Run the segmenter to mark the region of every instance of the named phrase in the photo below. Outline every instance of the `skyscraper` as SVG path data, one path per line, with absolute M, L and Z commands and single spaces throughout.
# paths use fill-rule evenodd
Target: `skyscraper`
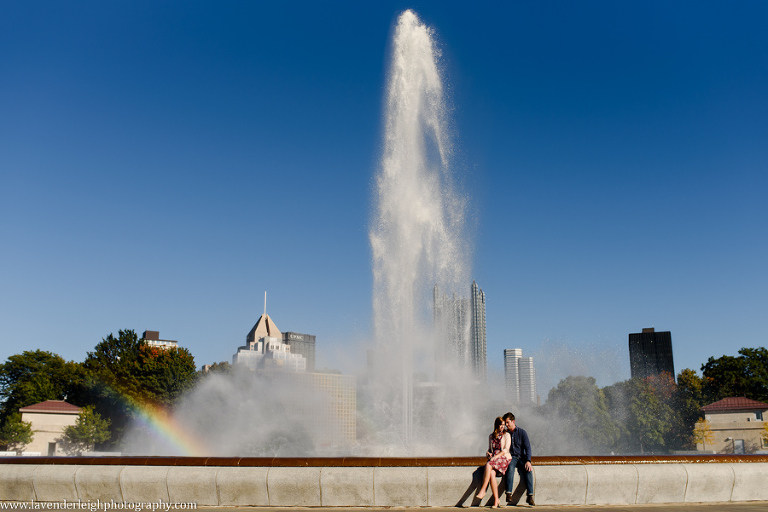
M 467 298 L 457 298 L 455 292 L 451 298 L 440 292 L 438 285 L 433 288 L 434 312 L 434 323 L 436 339 L 435 355 L 437 368 L 437 380 L 443 380 L 451 375 L 451 369 L 455 366 L 468 369 L 469 303 Z
M 485 296 L 483 292 L 474 280 L 471 286 L 471 310 L 470 341 L 470 355 L 471 367 L 475 376 L 482 382 L 486 381 L 487 366 L 486 347 L 486 329 L 485 306 Z
M 522 357 L 522 349 L 504 349 L 504 356 L 505 384 L 508 397 L 515 402 L 520 402 L 520 397 L 519 361 Z
M 658 375 L 664 372 L 669 373 L 674 380 L 675 376 L 672 348 L 671 331 L 655 332 L 655 328 L 643 328 L 641 333 L 629 333 L 629 348 L 631 377 L 644 379 L 650 376 Z
M 283 342 L 283 336 L 270 317 L 265 312 L 246 336 L 246 345 L 238 348 L 237 353 L 233 355 L 233 364 L 243 364 L 253 370 L 260 369 L 280 368 L 295 371 L 306 371 L 307 361 L 303 355 L 292 353 L 289 345 Z
M 536 385 L 534 364 L 532 357 L 521 357 L 519 361 L 520 393 L 520 401 L 536 403 L 537 399 Z
M 522 357 L 522 349 L 504 349 L 505 380 L 507 395 L 513 402 L 537 402 L 537 395 L 534 363 L 532 357 Z
M 304 334 L 293 332 L 282 332 L 283 342 L 289 346 L 292 353 L 301 355 L 305 357 L 307 362 L 307 371 L 312 372 L 315 370 L 315 347 L 316 335 Z
M 470 299 L 454 296 L 450 298 L 440 292 L 439 286 L 435 286 L 433 291 L 434 307 L 434 322 L 437 341 L 435 351 L 438 372 L 437 379 L 442 380 L 450 375 L 451 368 L 456 367 L 469 369 L 478 380 L 485 383 L 487 370 L 486 345 L 485 294 L 473 280 Z M 449 372 L 444 375 L 440 372 Z

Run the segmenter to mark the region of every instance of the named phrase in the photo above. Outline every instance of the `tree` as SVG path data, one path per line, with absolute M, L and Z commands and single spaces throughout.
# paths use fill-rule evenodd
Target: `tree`
M 30 422 L 22 422 L 20 413 L 16 413 L 8 416 L 0 430 L 0 446 L 3 446 L 6 450 L 13 451 L 18 451 L 23 450 L 24 446 L 30 443 L 33 438 L 33 433 Z
M 157 406 L 171 405 L 182 392 L 190 388 L 195 380 L 195 366 L 194 359 L 186 348 L 161 348 L 147 345 L 143 339 L 139 339 L 134 330 L 120 330 L 117 337 L 111 334 L 96 346 L 94 352 L 89 352 L 84 365 L 88 369 L 101 385 L 106 386 L 138 404 L 147 404 Z
M 178 398 L 194 384 L 196 377 L 196 369 L 193 357 L 186 348 L 171 348 L 165 349 L 141 344 L 137 361 L 137 378 L 140 384 L 142 402 L 165 407 L 172 406 Z
M 617 383 L 604 389 L 611 415 L 615 422 L 621 426 L 621 437 L 616 445 L 619 450 L 632 453 L 667 450 L 667 435 L 674 421 L 674 412 L 667 402 L 672 392 L 669 388 L 668 379 L 661 378 L 656 380 L 635 378 L 623 382 Z
M 711 444 L 714 443 L 714 434 L 711 429 L 710 422 L 700 417 L 698 421 L 695 425 L 692 436 L 695 443 L 702 443 L 703 447 L 703 450 L 706 450 L 706 445 L 707 443 Z
M 110 436 L 109 426 L 110 424 L 110 419 L 104 419 L 95 411 L 93 406 L 85 406 L 79 415 L 75 425 L 66 427 L 64 431 L 62 439 L 65 451 L 72 454 L 90 450 L 98 443 L 103 443 L 109 440 Z
M 705 405 L 704 390 L 704 380 L 691 369 L 683 369 L 677 376 L 677 387 L 672 400 L 672 405 L 677 417 L 677 422 L 674 426 L 672 444 L 679 449 L 695 449 L 695 441 L 692 435 L 693 430 L 701 414 L 701 408 Z
M 761 437 L 764 442 L 764 445 L 768 444 L 768 422 L 764 422 L 763 432 L 761 433 Z
M 232 365 L 226 361 L 214 363 L 208 367 L 207 371 L 202 371 L 202 370 L 198 372 L 198 378 L 202 378 L 206 375 L 219 374 L 228 374 L 232 373 L 233 369 Z
M 559 382 L 558 386 L 550 391 L 544 408 L 557 415 L 569 425 L 566 432 L 573 436 L 575 441 L 583 443 L 590 453 L 611 451 L 620 435 L 620 430 L 609 414 L 605 394 L 597 386 L 594 378 L 581 376 L 570 376 Z
M 94 404 L 97 412 L 110 420 L 111 443 L 119 444 L 125 429 L 136 414 L 136 410 L 146 406 L 166 408 L 172 407 L 180 395 L 194 384 L 196 377 L 194 360 L 187 349 L 163 349 L 147 345 L 133 330 L 120 330 L 116 338 L 112 333 L 97 344 L 93 352 L 89 352 L 83 365 L 88 371 L 89 403 Z
M 80 364 L 73 362 L 67 362 L 62 357 L 47 351 L 35 350 L 11 356 L 0 367 L 0 422 L 4 422 L 6 418 L 17 413 L 20 408 L 48 400 L 64 400 L 75 394 L 82 385 L 84 375 L 84 371 Z
M 140 393 L 140 386 L 136 374 L 136 368 L 140 344 L 140 340 L 133 330 L 120 330 L 117 338 L 110 334 L 97 344 L 93 352 L 88 352 L 84 366 L 99 383 L 127 397 L 137 397 Z
M 756 348 L 743 348 L 739 350 L 739 356 L 735 357 L 725 355 L 716 359 L 711 356 L 702 368 L 705 384 L 705 393 L 709 401 L 716 401 L 726 397 L 741 396 L 760 401 L 768 401 L 768 349 L 761 347 Z

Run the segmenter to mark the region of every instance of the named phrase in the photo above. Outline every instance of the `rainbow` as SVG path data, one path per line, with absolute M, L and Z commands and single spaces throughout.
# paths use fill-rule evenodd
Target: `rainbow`
M 154 438 L 164 441 L 177 452 L 175 455 L 192 456 L 203 456 L 208 454 L 204 447 L 204 443 L 186 429 L 171 415 L 161 408 L 148 405 L 140 405 L 133 403 L 132 408 L 136 415 L 135 421 L 139 425 L 147 429 Z

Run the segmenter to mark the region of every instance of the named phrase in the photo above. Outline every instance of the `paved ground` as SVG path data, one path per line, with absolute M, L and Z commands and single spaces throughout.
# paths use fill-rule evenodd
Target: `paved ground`
M 768 512 L 768 501 L 754 502 L 697 504 L 691 503 L 681 504 L 614 506 L 542 506 L 530 507 L 523 505 L 515 507 L 501 507 L 501 509 L 516 510 L 522 511 L 528 509 L 532 512 L 538 509 L 548 512 Z M 362 512 L 401 511 L 446 512 L 456 512 L 463 509 L 455 507 L 314 507 L 307 508 L 303 507 L 199 507 L 196 512 L 220 512 L 224 509 L 248 509 L 254 512 L 265 512 L 269 511 L 284 512 Z M 466 512 L 489 512 L 491 507 L 472 507 Z

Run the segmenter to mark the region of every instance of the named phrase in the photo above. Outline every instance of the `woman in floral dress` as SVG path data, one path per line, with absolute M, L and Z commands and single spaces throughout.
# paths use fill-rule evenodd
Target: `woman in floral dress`
M 511 436 L 507 431 L 502 417 L 497 417 L 494 423 L 494 430 L 489 436 L 489 449 L 486 455 L 489 459 L 485 466 L 483 482 L 476 497 L 480 499 L 484 498 L 487 487 L 490 482 L 493 498 L 492 508 L 498 508 L 499 504 L 498 487 L 496 476 L 505 474 L 511 460 L 510 450 L 511 440 Z

